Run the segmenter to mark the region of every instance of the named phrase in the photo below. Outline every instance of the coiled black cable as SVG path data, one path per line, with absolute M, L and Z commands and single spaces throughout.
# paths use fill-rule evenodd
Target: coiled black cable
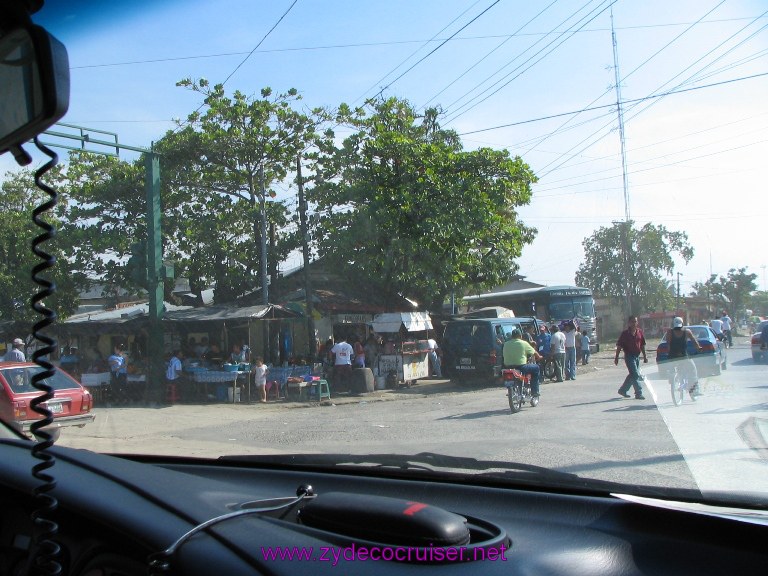
M 33 140 L 38 149 L 51 159 L 35 172 L 35 185 L 49 195 L 49 200 L 43 202 L 33 210 L 33 222 L 43 231 L 32 240 L 32 251 L 41 261 L 32 268 L 32 279 L 41 288 L 32 297 L 30 303 L 33 310 L 43 317 L 34 324 L 32 332 L 34 339 L 41 343 L 33 353 L 32 360 L 42 369 L 32 376 L 32 385 L 43 393 L 32 400 L 30 404 L 32 409 L 44 417 L 31 425 L 31 432 L 37 440 L 31 451 L 34 458 L 41 461 L 32 468 L 32 475 L 41 482 L 33 491 L 39 507 L 31 514 L 35 529 L 33 540 L 33 553 L 30 557 L 29 573 L 55 576 L 61 574 L 60 547 L 53 539 L 58 532 L 58 524 L 51 518 L 58 505 L 57 499 L 51 493 L 56 487 L 55 477 L 45 472 L 55 465 L 55 457 L 47 450 L 54 445 L 54 436 L 44 429 L 53 424 L 53 415 L 45 403 L 54 397 L 54 391 L 45 380 L 55 375 L 55 369 L 49 360 L 51 355 L 56 349 L 56 340 L 43 332 L 56 322 L 56 312 L 45 305 L 45 300 L 53 297 L 56 291 L 55 283 L 42 275 L 55 266 L 55 257 L 44 250 L 43 245 L 54 238 L 56 233 L 55 227 L 42 217 L 56 206 L 58 196 L 55 190 L 44 183 L 41 178 L 58 163 L 58 155 L 42 144 L 37 137 Z

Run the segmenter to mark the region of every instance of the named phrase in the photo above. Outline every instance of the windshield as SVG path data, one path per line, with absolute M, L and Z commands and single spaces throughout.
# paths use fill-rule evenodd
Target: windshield
M 532 480 L 581 488 L 598 481 L 626 493 L 705 501 L 725 498 L 746 506 L 768 505 L 768 427 L 765 414 L 766 353 L 752 337 L 751 316 L 767 316 L 764 225 L 768 114 L 768 21 L 762 3 L 739 0 L 725 3 L 596 1 L 530 2 L 447 0 L 340 2 L 298 0 L 207 2 L 195 0 L 89 2 L 50 0 L 32 18 L 67 46 L 71 79 L 70 110 L 41 140 L 59 155 L 60 164 L 42 177 L 59 195 L 47 218 L 58 228 L 54 244 L 56 297 L 45 301 L 57 312 L 55 364 L 92 391 L 94 422 L 62 429 L 58 444 L 102 452 L 207 457 L 244 456 L 286 461 L 292 453 L 320 463 L 377 463 L 376 455 L 452 457 L 450 470 L 478 474 L 487 461 L 508 485 Z M 11 154 L 0 155 L 0 297 L 1 354 L 11 355 L 18 337 L 27 360 L 33 353 L 30 270 L 38 261 L 28 248 L 37 232 L 31 211 L 48 197 L 35 186 L 33 172 L 48 159 L 31 143 L 32 166 L 20 168 Z M 594 295 L 550 302 L 547 327 L 523 325 L 526 358 L 541 365 L 540 387 L 514 412 L 502 375 L 517 328 L 499 316 L 445 328 L 469 308 L 463 297 L 543 286 L 584 286 Z M 728 315 L 730 330 L 723 345 L 696 358 L 699 391 L 673 403 L 667 371 L 655 362 L 656 347 L 676 316 L 701 326 Z M 627 344 L 636 326 L 643 332 L 648 363 Z M 554 331 L 554 319 L 593 319 Z
M 19 393 L 36 392 L 37 390 L 33 385 L 32 378 L 43 370 L 37 366 L 29 367 L 0 368 L 0 377 L 11 389 L 15 393 Z M 65 375 L 57 371 L 51 376 L 43 380 L 44 384 L 51 387 L 54 390 L 63 390 L 77 388 L 77 383 L 73 381 Z
M 561 300 L 553 298 L 549 305 L 549 310 L 550 318 L 555 320 L 579 318 L 590 318 L 594 317 L 594 307 L 591 297 L 577 298 L 569 298 Z

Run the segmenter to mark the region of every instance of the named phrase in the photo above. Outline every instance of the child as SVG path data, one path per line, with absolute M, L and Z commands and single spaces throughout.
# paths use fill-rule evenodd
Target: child
M 590 351 L 590 340 L 587 333 L 587 330 L 583 330 L 581 340 L 581 351 L 582 365 L 585 365 L 589 363 Z
M 260 402 L 265 403 L 267 402 L 266 391 L 266 376 L 268 372 L 268 368 L 265 366 L 261 357 L 256 357 L 254 366 L 251 368 L 254 375 L 254 379 L 255 385 L 259 392 L 260 398 Z

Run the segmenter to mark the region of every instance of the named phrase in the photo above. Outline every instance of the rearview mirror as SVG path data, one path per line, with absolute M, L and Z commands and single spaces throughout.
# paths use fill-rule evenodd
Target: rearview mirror
M 10 30 L 0 38 L 0 154 L 10 150 L 16 154 L 20 145 L 41 133 L 62 117 L 67 111 L 69 100 L 69 67 L 67 53 L 63 45 L 39 26 L 29 26 Z

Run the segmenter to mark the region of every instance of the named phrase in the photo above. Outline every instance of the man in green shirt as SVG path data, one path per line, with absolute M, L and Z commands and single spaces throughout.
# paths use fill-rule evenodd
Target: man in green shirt
M 539 366 L 536 362 L 542 358 L 540 354 L 526 341 L 522 339 L 522 334 L 520 330 L 516 329 L 511 334 L 512 338 L 504 343 L 503 348 L 503 364 L 504 368 L 513 368 L 531 376 L 531 391 L 533 396 L 539 397 L 540 370 Z M 533 361 L 529 362 L 529 356 L 533 356 Z

